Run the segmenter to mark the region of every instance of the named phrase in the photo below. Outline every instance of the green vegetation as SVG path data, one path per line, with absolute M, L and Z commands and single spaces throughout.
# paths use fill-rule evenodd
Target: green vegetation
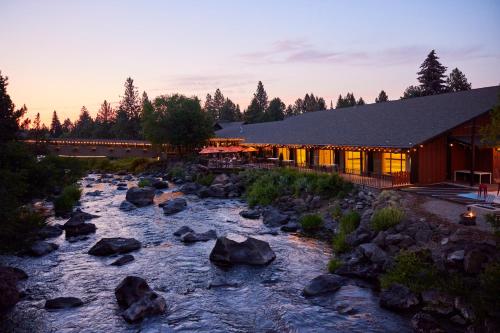
M 329 273 L 333 273 L 343 264 L 341 260 L 335 258 L 331 258 L 328 264 L 328 271 Z
M 150 180 L 148 179 L 141 179 L 138 183 L 138 187 L 150 187 L 152 185 Z
M 491 263 L 485 268 L 484 272 L 480 274 L 481 300 L 481 307 L 484 309 L 500 309 L 500 300 L 499 296 L 500 294 L 500 263 L 496 262 L 497 263 Z
M 345 252 L 349 250 L 349 245 L 346 240 L 347 235 L 354 231 L 359 226 L 360 220 L 360 216 L 358 212 L 354 211 L 350 211 L 345 214 L 340 218 L 339 225 L 339 229 L 337 234 L 333 237 L 332 242 L 332 246 L 334 251 L 339 254 Z
M 168 172 L 169 177 L 172 179 L 176 178 L 183 179 L 185 176 L 185 171 L 183 167 L 178 165 L 171 167 Z
M 323 224 L 323 220 L 322 217 L 317 214 L 309 214 L 301 217 L 300 222 L 302 229 L 307 232 L 309 231 L 313 231 L 320 228 Z
M 339 220 L 342 216 L 342 210 L 339 204 L 337 202 L 330 210 L 330 214 L 334 219 Z
M 395 266 L 380 277 L 381 288 L 388 288 L 391 284 L 398 283 L 406 286 L 415 292 L 419 292 L 439 287 L 438 272 L 436 268 L 432 265 L 429 252 L 419 253 L 407 252 L 403 251 L 395 257 Z
M 500 236 L 500 217 L 494 214 L 486 214 L 485 217 L 486 220 L 491 226 L 495 235 Z
M 376 210 L 372 217 L 371 225 L 374 230 L 379 231 L 386 230 L 400 223 L 404 217 L 404 211 L 398 207 L 391 206 Z
M 105 158 L 65 158 L 71 160 L 77 160 L 77 163 L 81 164 L 82 169 L 87 170 L 91 170 L 103 172 L 112 172 L 125 171 L 134 173 L 138 173 L 142 172 L 158 163 L 158 160 L 151 158 L 136 158 L 132 157 L 130 158 L 117 159 Z
M 335 174 L 306 173 L 291 169 L 280 169 L 271 170 L 245 170 L 243 174 L 247 189 L 246 196 L 248 202 L 250 206 L 261 205 L 268 205 L 272 203 L 279 197 L 285 195 L 292 195 L 298 197 L 304 194 L 320 195 L 325 198 L 331 198 L 335 197 L 341 192 L 350 192 L 352 189 L 352 184 L 344 181 L 341 177 Z
M 210 186 L 215 178 L 215 175 L 211 173 L 206 173 L 208 174 L 198 174 L 196 178 L 196 182 L 201 185 L 206 186 Z
M 77 203 L 81 196 L 81 190 L 78 186 L 74 185 L 69 185 L 64 188 L 62 192 L 54 201 L 54 209 L 57 216 L 63 216 L 71 212 L 74 205 Z

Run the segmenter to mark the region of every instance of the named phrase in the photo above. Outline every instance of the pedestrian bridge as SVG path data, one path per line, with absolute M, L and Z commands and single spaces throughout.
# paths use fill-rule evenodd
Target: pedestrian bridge
M 145 157 L 149 158 L 158 157 L 162 155 L 175 153 L 164 147 L 162 152 L 148 141 L 134 140 L 102 139 L 45 139 L 43 140 L 27 140 L 24 142 L 31 144 L 38 144 L 45 145 L 49 152 L 61 156 L 88 157 L 108 157 L 115 158 L 138 157 Z

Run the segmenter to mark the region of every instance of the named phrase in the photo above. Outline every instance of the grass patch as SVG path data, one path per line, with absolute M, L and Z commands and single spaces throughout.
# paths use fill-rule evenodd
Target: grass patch
M 54 208 L 56 216 L 62 216 L 71 212 L 74 205 L 77 203 L 81 196 L 81 190 L 78 186 L 74 185 L 69 185 L 64 188 L 61 194 L 54 201 Z
M 335 258 L 331 258 L 328 264 L 328 271 L 329 273 L 333 273 L 344 263 L 340 260 Z
M 268 205 L 272 203 L 279 197 L 285 195 L 291 195 L 298 197 L 305 194 L 318 195 L 324 198 L 332 198 L 337 196 L 342 192 L 346 193 L 352 191 L 352 184 L 343 180 L 341 177 L 336 174 L 304 173 L 293 169 L 280 169 L 270 170 L 245 170 L 242 174 L 247 189 L 246 196 L 247 200 L 250 206 L 259 205 Z
M 330 210 L 330 214 L 334 219 L 338 220 L 342 217 L 343 213 L 341 208 L 339 204 L 337 202 Z
M 309 232 L 309 231 L 313 231 L 318 229 L 323 225 L 323 221 L 322 217 L 317 214 L 309 214 L 301 217 L 300 222 L 300 224 L 304 231 Z
M 210 186 L 215 178 L 215 175 L 211 173 L 206 173 L 208 174 L 198 174 L 196 178 L 196 183 L 197 183 L 204 186 Z
M 398 224 L 403 220 L 404 216 L 404 211 L 396 207 L 390 206 L 378 210 L 374 213 L 371 220 L 371 224 L 372 228 L 376 231 L 381 231 L 386 230 Z
M 381 288 L 385 289 L 394 283 L 398 283 L 406 286 L 414 292 L 422 292 L 422 291 L 440 287 L 440 281 L 438 271 L 433 265 L 428 252 L 416 253 L 403 251 L 395 257 L 395 263 L 392 269 L 391 269 L 380 277 Z
M 347 235 L 356 230 L 359 225 L 360 221 L 360 216 L 358 212 L 354 211 L 349 211 L 348 213 L 344 214 L 341 218 L 339 222 L 339 229 L 337 234 L 333 237 L 332 241 L 332 245 L 334 252 L 338 254 L 343 253 L 349 250 L 349 245 L 346 240 Z
M 138 183 L 138 187 L 142 188 L 145 187 L 150 187 L 152 184 L 150 179 L 141 179 Z

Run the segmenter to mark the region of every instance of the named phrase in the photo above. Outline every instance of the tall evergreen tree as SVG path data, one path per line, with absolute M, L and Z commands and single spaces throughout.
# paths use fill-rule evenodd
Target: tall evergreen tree
M 399 98 L 404 99 L 410 98 L 419 97 L 423 96 L 423 92 L 421 88 L 418 86 L 410 85 L 412 86 L 407 87 L 404 92 L 402 97 Z
M 42 129 L 42 125 L 40 115 L 40 113 L 37 113 L 33 121 L 32 132 L 32 137 L 37 141 L 41 139 Z
M 229 98 L 226 98 L 219 112 L 219 121 L 232 122 L 240 120 L 240 115 L 239 106 L 234 104 Z
M 127 134 L 125 135 L 129 138 L 135 139 L 140 137 L 140 126 L 142 106 L 138 90 L 134 85 L 134 80 L 129 76 L 124 83 L 125 89 L 124 95 L 121 100 L 119 105 L 119 109 L 123 111 L 127 115 L 128 123 L 128 129 L 126 129 Z
M 468 81 L 465 75 L 458 68 L 454 68 L 451 72 L 447 79 L 447 90 L 451 92 L 462 91 L 470 90 L 471 89 L 471 85 Z
M 215 124 L 216 120 L 217 122 L 217 111 L 214 106 L 214 101 L 211 95 L 212 94 L 207 93 L 204 105 L 203 110 Z
M 446 67 L 442 65 L 439 61 L 439 57 L 436 55 L 435 50 L 432 50 L 424 61 L 421 65 L 418 74 L 418 79 L 423 96 L 440 94 L 446 92 L 445 77 Z
M 62 130 L 62 126 L 55 110 L 54 109 L 53 113 L 50 130 L 50 136 L 54 138 L 57 138 L 61 136 L 63 131 Z
M 226 102 L 224 96 L 221 91 L 217 88 L 214 94 L 213 101 L 213 105 L 215 116 L 215 121 L 217 121 L 221 120 L 221 113 L 225 103 Z
M 0 70 L 0 143 L 12 140 L 15 138 L 16 133 L 19 129 L 19 123 L 22 117 L 23 117 L 27 110 L 25 106 L 18 110 L 15 110 L 15 106 L 7 92 L 8 81 L 8 77 L 3 77 Z
M 387 102 L 389 100 L 388 96 L 384 90 L 381 90 L 381 91 L 378 96 L 375 100 L 375 103 Z
M 75 137 L 80 138 L 91 138 L 93 134 L 94 130 L 94 122 L 87 109 L 84 105 L 81 109 L 81 112 L 78 119 L 75 124 L 73 132 Z
M 342 97 L 342 95 L 339 95 L 337 102 L 336 109 L 346 107 L 351 107 L 357 105 L 357 102 L 353 94 L 354 93 L 347 93 L 345 97 Z
M 286 106 L 281 100 L 280 98 L 275 98 L 270 101 L 266 117 L 268 121 L 274 121 L 283 120 L 285 116 L 285 112 Z
M 289 117 L 295 115 L 294 109 L 292 105 L 288 105 L 288 106 L 285 111 L 285 117 Z
M 62 135 L 65 136 L 69 136 L 70 134 L 73 130 L 73 124 L 69 118 L 66 118 L 63 123 L 62 126 Z
M 359 106 L 364 105 L 365 105 L 365 102 L 361 96 L 356 103 L 356 105 L 361 105 Z
M 259 81 L 258 84 L 257 89 L 250 104 L 247 109 L 244 113 L 244 119 L 246 123 L 254 123 L 261 122 L 265 121 L 265 113 L 268 107 L 268 99 L 267 94 L 261 81 Z
M 258 84 L 256 94 L 255 92 L 254 96 L 257 100 L 258 105 L 260 109 L 264 112 L 267 110 L 268 104 L 268 98 L 267 94 L 261 81 L 259 81 Z
M 115 138 L 122 139 L 134 139 L 133 133 L 131 132 L 130 127 L 129 119 L 127 114 L 124 110 L 120 109 L 116 112 L 116 118 L 114 123 L 112 127 L 112 133 Z
M 115 113 L 111 105 L 105 100 L 101 105 L 96 117 L 95 122 L 93 137 L 98 138 L 112 138 L 113 134 L 111 130 L 115 119 Z

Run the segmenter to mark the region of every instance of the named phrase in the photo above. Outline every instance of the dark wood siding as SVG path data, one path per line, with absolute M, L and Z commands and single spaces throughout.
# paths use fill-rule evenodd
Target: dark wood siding
M 447 140 L 445 134 L 428 142 L 422 147 L 418 147 L 418 175 L 419 183 L 423 184 L 439 182 L 446 180 L 446 172 Z

